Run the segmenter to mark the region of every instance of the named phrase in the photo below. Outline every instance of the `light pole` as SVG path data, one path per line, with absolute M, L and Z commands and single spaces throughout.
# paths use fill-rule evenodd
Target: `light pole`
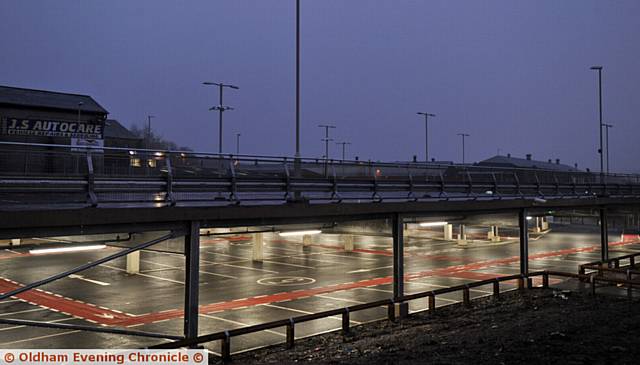
M 296 87 L 295 106 L 296 110 L 295 121 L 296 124 L 295 129 L 295 150 L 296 168 L 299 164 L 300 154 L 300 0 L 296 0 L 296 52 L 295 56 L 296 70 Z
M 209 110 L 215 110 L 219 112 L 219 154 L 222 154 L 223 124 L 223 112 L 229 110 L 233 110 L 233 107 L 223 105 L 223 91 L 225 87 L 238 90 L 239 87 L 229 84 L 210 82 L 203 82 L 204 85 L 211 85 L 219 87 L 219 105 L 210 108 Z
M 147 117 L 148 121 L 147 130 L 147 149 L 150 149 L 151 147 L 151 119 L 156 117 L 152 115 L 148 115 Z
M 598 79 L 599 101 L 599 129 L 600 147 L 598 151 L 600 155 L 600 173 L 602 174 L 604 173 L 603 150 L 603 137 L 602 133 L 603 121 L 602 123 L 603 118 L 602 103 L 602 72 L 603 66 L 593 66 L 589 69 L 598 71 Z
M 336 127 L 332 125 L 318 125 L 318 127 L 323 128 L 325 128 L 325 136 L 326 137 L 321 140 L 325 142 L 325 160 L 324 175 L 327 176 L 328 174 L 329 151 L 328 146 L 329 142 L 334 140 L 329 138 L 329 129 L 335 129 Z
M 236 135 L 236 154 L 239 155 L 240 149 L 240 139 L 241 135 L 242 134 L 238 133 Z
M 425 161 L 427 162 L 429 161 L 428 148 L 428 117 L 434 117 L 437 115 L 425 112 L 417 112 L 418 115 L 423 115 L 425 119 Z
M 336 145 L 342 145 L 342 161 L 346 160 L 345 159 L 345 155 L 346 145 L 351 145 L 351 143 L 349 142 L 336 142 Z
M 466 163 L 465 162 L 465 137 L 469 137 L 471 135 L 463 133 L 458 133 L 457 135 L 462 137 L 462 164 Z
M 610 171 L 609 146 L 609 128 L 613 128 L 613 124 L 603 124 L 603 127 L 605 127 L 605 131 L 606 149 L 606 171 L 608 175 Z

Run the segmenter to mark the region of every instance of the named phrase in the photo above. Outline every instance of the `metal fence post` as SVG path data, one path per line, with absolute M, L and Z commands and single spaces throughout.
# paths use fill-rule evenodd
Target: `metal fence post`
M 527 213 L 526 209 L 521 209 L 519 212 L 519 228 L 520 250 L 520 275 L 525 275 L 529 272 L 528 263 L 528 232 Z
M 607 261 L 609 256 L 608 253 L 608 234 L 607 213 L 606 208 L 602 207 L 599 211 L 600 215 L 600 220 L 601 242 L 601 257 L 602 261 Z
M 392 220 L 393 250 L 393 299 L 394 303 L 398 303 L 399 317 L 403 317 L 408 311 L 408 303 L 402 302 L 402 298 L 404 295 L 404 225 L 402 216 L 398 214 L 394 214 Z

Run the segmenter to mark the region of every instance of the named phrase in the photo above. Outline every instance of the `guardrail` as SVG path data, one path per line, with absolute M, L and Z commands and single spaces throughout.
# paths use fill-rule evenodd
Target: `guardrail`
M 191 347 L 217 340 L 221 341 L 220 353 L 223 361 L 229 361 L 231 357 L 231 338 L 281 327 L 286 327 L 286 337 L 285 344 L 286 348 L 293 348 L 295 341 L 295 328 L 297 324 L 334 316 L 342 315 L 342 326 L 341 330 L 343 334 L 348 334 L 350 330 L 350 313 L 385 306 L 387 307 L 388 319 L 392 321 L 396 320 L 395 305 L 400 304 L 405 304 L 410 301 L 427 297 L 427 312 L 434 313 L 436 309 L 435 302 L 436 296 L 444 294 L 462 291 L 463 297 L 462 305 L 471 306 L 470 289 L 487 285 L 493 285 L 493 297 L 498 298 L 500 294 L 500 282 L 517 280 L 519 289 L 525 289 L 525 280 L 527 288 L 533 288 L 532 278 L 542 276 L 542 288 L 549 288 L 549 277 L 554 276 L 574 278 L 581 280 L 588 278 L 591 285 L 591 293 L 595 296 L 597 283 L 610 283 L 627 285 L 630 299 L 632 287 L 640 285 L 640 281 L 623 280 L 606 278 L 598 278 L 594 276 L 553 271 L 539 271 L 526 274 L 505 276 L 456 286 L 402 296 L 396 300 L 390 299 L 380 300 L 372 302 L 295 317 L 229 330 L 204 335 L 191 339 L 185 339 L 149 347 L 155 349 L 164 349 L 184 347 Z
M 601 174 L 533 169 L 521 169 L 434 163 L 389 163 L 264 156 L 242 156 L 210 154 L 185 151 L 161 151 L 114 148 L 73 148 L 69 146 L 0 142 L 0 195 L 4 194 L 17 204 L 55 203 L 96 205 L 106 203 L 152 203 L 158 206 L 210 202 L 233 204 L 301 200 L 321 202 L 365 201 L 417 201 L 435 199 L 495 199 L 533 197 L 548 198 L 591 198 L 595 196 L 640 197 L 640 175 Z

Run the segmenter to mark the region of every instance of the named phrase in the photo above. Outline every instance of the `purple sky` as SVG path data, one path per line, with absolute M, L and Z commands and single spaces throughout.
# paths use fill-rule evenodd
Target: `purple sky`
M 430 123 L 430 156 L 442 160 L 461 161 L 460 131 L 471 134 L 467 141 L 467 160 L 478 161 L 500 152 L 521 156 L 531 152 L 536 159 L 559 158 L 565 163 L 598 169 L 597 74 L 588 68 L 596 63 L 604 65 L 604 122 L 616 125 L 610 132 L 611 170 L 639 172 L 640 103 L 640 1 L 539 0 L 535 1 L 302 0 L 302 156 L 316 157 L 325 153 L 318 124 L 334 123 L 333 139 L 350 141 L 349 158 L 381 160 L 409 160 L 413 154 L 424 157 L 424 121 L 414 113 L 424 110 L 438 115 Z M 141 1 L 0 1 L 0 84 L 90 94 L 124 124 L 142 123 L 148 114 L 156 115 L 152 128 L 165 137 L 198 150 L 217 151 L 217 115 L 207 109 L 217 103 L 217 89 L 200 85 L 205 80 L 233 83 L 242 89 L 226 91 L 225 103 L 237 109 L 225 114 L 225 152 L 235 152 L 235 133 L 242 133 L 241 152 L 247 154 L 294 155 L 294 0 Z M 338 147 L 331 145 L 331 156 L 339 156 Z

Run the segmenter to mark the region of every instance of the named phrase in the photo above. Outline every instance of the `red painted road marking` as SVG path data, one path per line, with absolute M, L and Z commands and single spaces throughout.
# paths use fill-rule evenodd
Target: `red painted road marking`
M 69 313 L 70 315 L 94 321 L 101 324 L 110 325 L 116 324 L 120 321 L 127 319 L 130 315 L 117 311 L 102 308 L 51 294 L 38 289 L 34 289 L 29 291 L 18 294 L 16 297 L 25 301 L 41 306 L 61 312 Z M 24 286 L 4 278 L 0 278 L 0 292 L 5 293 L 22 287 Z
M 103 310 L 91 305 L 64 298 L 35 289 L 18 295 L 17 297 L 46 307 L 69 313 L 75 316 L 92 320 L 103 325 L 129 326 L 179 318 L 183 316 L 183 311 L 178 309 L 152 313 L 137 316 L 124 314 L 108 309 Z M 388 284 L 392 283 L 392 276 L 370 279 L 350 283 L 336 284 L 317 288 L 298 290 L 271 295 L 261 296 L 204 305 L 199 307 L 200 313 L 205 313 L 296 299 L 310 296 L 363 287 Z M 411 273 L 405 275 L 405 281 L 430 276 L 474 277 L 484 279 L 499 276 L 499 274 L 468 273 L 472 270 L 477 270 L 485 268 L 519 261 L 518 255 L 507 258 L 483 261 L 479 262 Z M 583 247 L 547 252 L 528 256 L 531 259 L 559 256 L 579 252 L 590 252 L 596 250 L 598 246 Z M 0 291 L 5 292 L 18 288 L 20 284 L 4 279 L 0 281 Z M 632 242 L 614 242 L 610 246 L 628 245 Z

